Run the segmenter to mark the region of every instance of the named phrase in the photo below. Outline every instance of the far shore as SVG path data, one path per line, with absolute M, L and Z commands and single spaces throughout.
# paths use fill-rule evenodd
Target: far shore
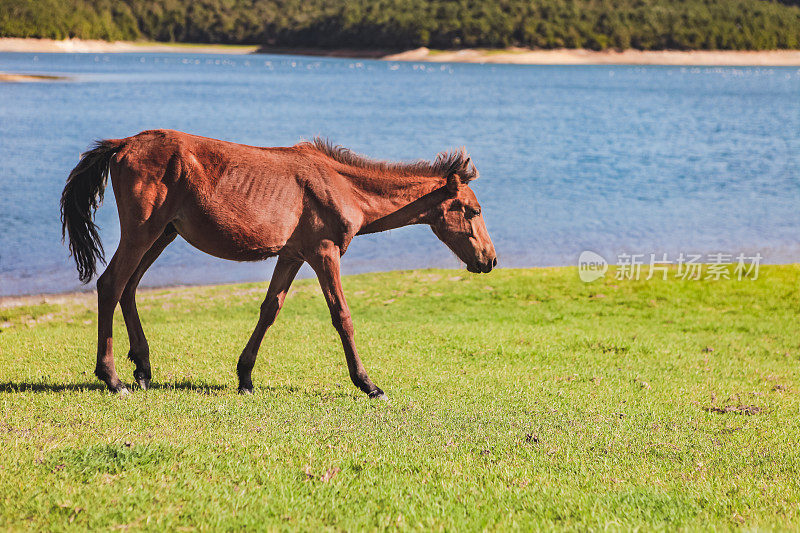
M 270 48 L 249 45 L 218 45 L 208 44 L 107 41 L 73 39 L 61 40 L 38 39 L 0 38 L 0 52 L 57 53 L 172 53 L 247 54 L 262 53 L 376 59 L 390 61 L 552 65 L 665 65 L 688 66 L 800 66 L 800 50 L 731 51 L 727 50 L 707 50 L 685 51 L 672 50 L 654 51 L 628 50 L 620 51 L 612 50 L 598 51 L 579 49 L 534 50 L 522 48 L 491 49 L 435 50 L 421 48 L 395 53 L 377 50 L 332 49 L 334 50 Z

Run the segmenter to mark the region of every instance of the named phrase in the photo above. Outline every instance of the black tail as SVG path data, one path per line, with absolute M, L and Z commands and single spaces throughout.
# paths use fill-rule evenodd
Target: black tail
M 104 254 L 97 228 L 94 222 L 94 212 L 101 203 L 109 172 L 109 163 L 112 156 L 122 148 L 121 140 L 104 140 L 95 142 L 95 147 L 82 155 L 80 161 L 70 174 L 61 197 L 62 239 L 69 235 L 69 249 L 76 262 L 80 280 L 84 283 L 88 283 L 96 272 L 96 262 L 98 258 L 104 262 Z

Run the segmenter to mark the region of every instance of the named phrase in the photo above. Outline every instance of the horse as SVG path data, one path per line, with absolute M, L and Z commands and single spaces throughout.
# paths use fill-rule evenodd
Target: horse
M 97 261 L 106 261 L 94 217 L 110 176 L 118 210 L 121 234 L 118 248 L 97 281 L 98 337 L 95 374 L 114 394 L 128 394 L 128 389 L 119 378 L 114 365 L 112 329 L 114 311 L 119 303 L 130 340 L 129 358 L 135 365 L 134 380 L 145 391 L 152 380 L 148 345 L 137 310 L 135 296 L 141 277 L 177 235 L 205 253 L 228 260 L 255 261 L 277 256 L 277 262 L 255 328 L 237 363 L 238 391 L 249 395 L 254 390 L 251 375 L 264 334 L 276 319 L 300 266 L 307 262 L 316 273 L 335 328 L 341 339 L 352 383 L 372 399 L 386 399 L 386 395 L 369 377 L 356 350 L 353 321 L 340 282 L 340 261 L 353 237 L 423 223 L 474 273 L 488 273 L 497 265 L 496 253 L 470 183 L 479 173 L 464 149 L 439 153 L 435 160 L 400 163 L 373 160 L 319 138 L 286 147 L 257 147 L 197 136 L 172 130 L 148 130 L 127 138 L 101 140 L 83 154 L 68 178 L 61 197 L 62 238 L 69 238 L 69 253 L 75 260 L 80 281 L 87 284 L 97 271 Z

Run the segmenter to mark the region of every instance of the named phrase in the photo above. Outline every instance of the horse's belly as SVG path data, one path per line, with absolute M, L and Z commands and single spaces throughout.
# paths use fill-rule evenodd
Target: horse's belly
M 208 213 L 197 210 L 183 214 L 173 223 L 180 235 L 195 247 L 208 254 L 225 259 L 240 261 L 256 261 L 277 255 L 285 246 L 293 234 L 299 219 L 299 213 L 287 206 L 275 213 L 260 213 L 256 210 L 229 207 Z

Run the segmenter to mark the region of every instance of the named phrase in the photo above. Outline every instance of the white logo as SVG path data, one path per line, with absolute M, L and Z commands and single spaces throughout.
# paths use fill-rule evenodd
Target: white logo
M 581 281 L 588 283 L 598 280 L 604 276 L 608 269 L 608 264 L 602 256 L 595 252 L 586 250 L 581 253 L 578 259 L 578 271 Z

